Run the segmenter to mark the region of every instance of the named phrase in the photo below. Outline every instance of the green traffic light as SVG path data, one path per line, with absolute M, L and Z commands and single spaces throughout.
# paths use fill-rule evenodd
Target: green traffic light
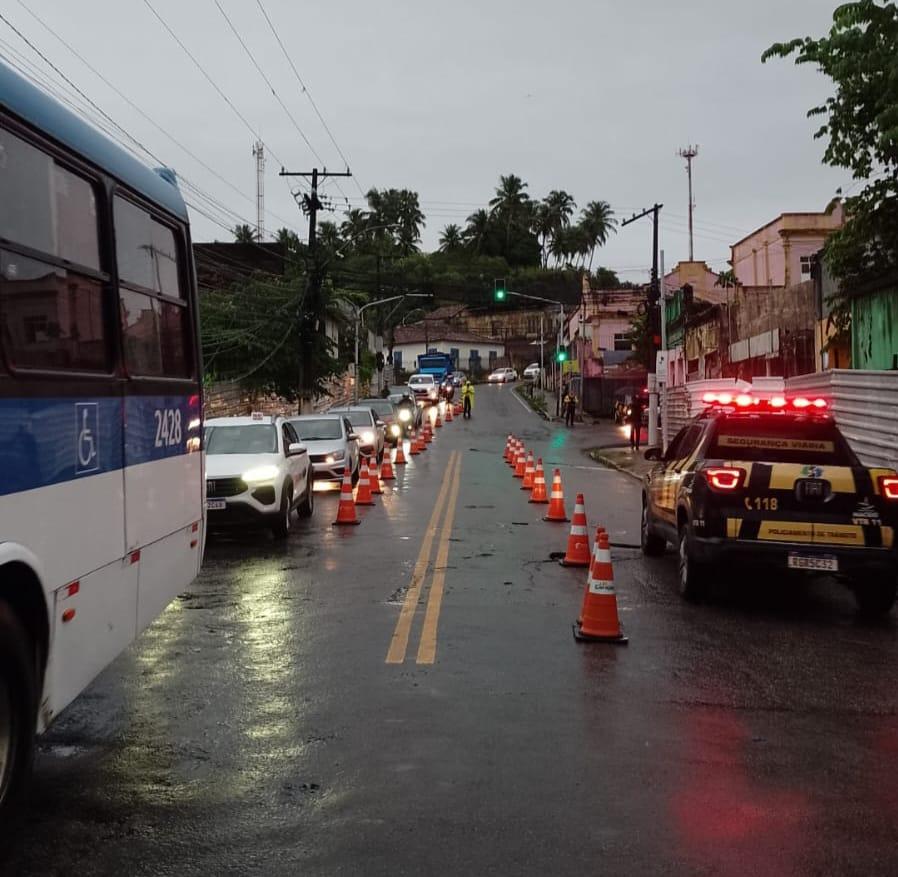
M 495 289 L 495 299 L 498 301 L 504 301 L 506 298 L 506 291 L 503 289 Z
M 558 362 L 562 362 L 566 361 L 567 357 L 567 352 L 563 350 L 558 350 L 556 357 Z

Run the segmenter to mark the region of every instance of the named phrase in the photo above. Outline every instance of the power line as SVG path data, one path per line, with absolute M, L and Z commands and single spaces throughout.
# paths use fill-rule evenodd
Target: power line
M 255 199 L 243 192 L 172 135 L 168 130 L 157 122 L 86 59 L 70 44 L 21 0 L 16 0 L 21 7 L 108 87 L 130 106 L 137 113 L 191 158 L 217 179 L 243 198 L 251 202 Z M 269 210 L 271 216 L 288 225 L 289 221 Z
M 343 161 L 348 172 L 350 168 L 350 163 L 347 157 L 339 145 L 320 111 L 309 90 L 299 73 L 278 32 L 264 6 L 260 0 L 256 0 L 258 6 L 300 86 L 302 92 L 308 99 L 331 142 Z M 363 188 L 357 179 L 353 177 L 354 182 L 363 198 L 365 194 Z
M 312 153 L 321 163 L 325 163 L 274 87 L 272 83 L 259 64 L 253 54 L 218 0 L 214 0 L 216 6 L 246 54 L 280 106 Z

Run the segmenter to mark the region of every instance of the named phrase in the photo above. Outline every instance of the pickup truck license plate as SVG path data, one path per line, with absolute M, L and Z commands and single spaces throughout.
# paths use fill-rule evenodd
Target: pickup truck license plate
M 790 552 L 787 561 L 788 567 L 794 569 L 800 569 L 817 571 L 838 572 L 838 559 L 832 556 L 806 555 L 794 552 Z
M 226 501 L 223 499 L 206 499 L 206 506 L 207 510 L 226 510 Z

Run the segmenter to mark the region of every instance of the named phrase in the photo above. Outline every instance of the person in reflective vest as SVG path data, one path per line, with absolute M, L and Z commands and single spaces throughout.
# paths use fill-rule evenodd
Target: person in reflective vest
M 473 405 L 475 392 L 474 387 L 470 380 L 466 380 L 462 390 L 463 408 L 463 414 L 466 419 L 470 418 Z

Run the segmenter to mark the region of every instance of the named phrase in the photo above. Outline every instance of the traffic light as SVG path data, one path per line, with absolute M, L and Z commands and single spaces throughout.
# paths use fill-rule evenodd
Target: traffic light
M 567 360 L 567 351 L 563 349 L 559 349 L 556 354 L 556 358 L 557 362 L 562 363 Z
M 494 299 L 501 302 L 506 300 L 507 293 L 505 279 L 503 278 L 494 279 Z

